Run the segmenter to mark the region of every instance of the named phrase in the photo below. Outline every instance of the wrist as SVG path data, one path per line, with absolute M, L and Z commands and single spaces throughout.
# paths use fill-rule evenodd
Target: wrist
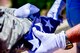
M 69 40 L 67 36 L 65 36 L 66 42 L 66 46 L 65 50 L 71 49 L 73 47 L 73 43 L 70 41 Z

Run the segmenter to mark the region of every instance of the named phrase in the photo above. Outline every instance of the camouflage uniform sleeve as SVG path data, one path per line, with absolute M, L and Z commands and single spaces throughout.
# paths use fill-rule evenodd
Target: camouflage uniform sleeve
M 14 10 L 15 12 L 16 8 L 11 8 L 0 6 L 0 10 L 1 9 L 5 12 L 10 14 L 14 16 Z

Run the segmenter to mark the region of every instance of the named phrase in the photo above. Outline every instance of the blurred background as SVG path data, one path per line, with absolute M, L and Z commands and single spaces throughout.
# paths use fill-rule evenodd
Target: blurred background
M 23 5 L 27 3 L 30 3 L 36 6 L 40 9 L 41 9 L 41 13 L 42 11 L 41 15 L 46 15 L 46 14 L 48 10 L 52 5 L 54 1 L 55 0 L 0 0 L 0 6 L 10 7 L 14 8 L 18 8 Z

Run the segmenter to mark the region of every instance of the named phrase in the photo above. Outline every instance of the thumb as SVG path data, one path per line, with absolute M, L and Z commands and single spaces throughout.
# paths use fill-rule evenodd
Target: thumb
M 41 40 L 48 34 L 42 32 L 38 30 L 34 27 L 31 29 L 33 30 L 33 34 Z

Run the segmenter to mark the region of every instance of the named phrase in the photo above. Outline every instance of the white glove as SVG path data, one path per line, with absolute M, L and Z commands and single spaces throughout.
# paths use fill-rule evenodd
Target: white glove
M 54 34 L 54 33 L 52 34 L 48 33 L 44 33 L 39 31 L 34 27 L 33 26 L 33 31 L 34 35 L 40 39 L 41 40 L 41 44 L 39 48 L 37 49 L 35 53 L 51 53 L 56 50 L 60 48 L 65 48 L 66 46 L 66 44 L 65 41 L 66 43 L 65 38 L 65 34 L 63 30 L 62 32 L 58 34 Z
M 28 3 L 15 10 L 14 15 L 18 17 L 27 17 L 31 14 L 37 13 L 39 10 L 40 9 L 35 6 L 31 4 Z M 34 9 L 35 9 L 35 10 L 34 11 Z

